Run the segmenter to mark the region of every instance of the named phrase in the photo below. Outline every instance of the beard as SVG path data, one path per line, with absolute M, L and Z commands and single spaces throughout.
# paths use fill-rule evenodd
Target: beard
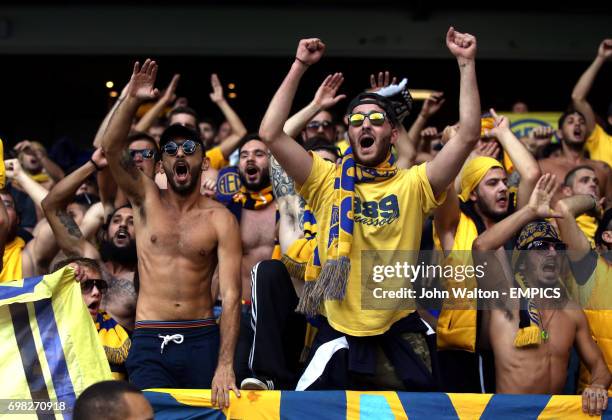
M 136 265 L 137 261 L 137 253 L 135 240 L 131 239 L 128 245 L 124 247 L 117 247 L 112 240 L 103 240 L 100 244 L 100 253 L 103 261 L 106 262 L 108 261 L 113 262 L 125 267 L 132 267 Z
M 185 196 L 189 195 L 199 186 L 200 182 L 200 177 L 196 178 L 192 176 L 189 183 L 185 184 L 176 184 L 173 177 L 167 177 L 167 182 L 170 189 L 180 195 Z
M 270 181 L 269 168 L 267 167 L 262 169 L 259 181 L 255 183 L 248 182 L 242 170 L 239 171 L 239 176 L 242 184 L 250 191 L 256 192 L 262 190 L 270 185 Z
M 496 222 L 498 222 L 505 218 L 508 212 L 508 208 L 502 212 L 497 211 L 492 207 L 487 204 L 484 200 L 480 199 L 477 203 L 478 207 L 483 214 L 488 218 Z

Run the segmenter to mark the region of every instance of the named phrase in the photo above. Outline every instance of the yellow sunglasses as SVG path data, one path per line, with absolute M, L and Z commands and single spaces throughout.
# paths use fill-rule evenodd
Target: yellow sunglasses
M 371 124 L 375 126 L 382 126 L 386 120 L 386 116 L 384 112 L 375 111 L 367 114 L 361 113 L 355 113 L 349 114 L 349 121 L 350 125 L 354 127 L 358 127 L 362 125 L 367 117 Z

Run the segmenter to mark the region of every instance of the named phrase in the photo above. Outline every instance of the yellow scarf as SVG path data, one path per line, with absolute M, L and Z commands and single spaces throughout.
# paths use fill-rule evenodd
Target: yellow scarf
M 41 172 L 37 174 L 28 174 L 30 177 L 31 178 L 38 183 L 44 183 L 50 180 L 50 179 L 49 175 L 43 172 Z
M 329 232 L 327 260 L 324 266 L 321 265 L 318 248 L 315 248 L 306 268 L 304 290 L 296 311 L 309 316 L 316 316 L 319 307 L 323 300 L 343 300 L 350 271 L 350 261 L 349 257 L 353 240 L 355 185 L 359 183 L 372 182 L 379 182 L 393 177 L 397 172 L 394 157 L 390 152 L 384 162 L 373 168 L 357 164 L 354 159 L 350 146 L 346 151 L 340 164 L 336 166 L 336 170 L 334 186 L 335 202 L 332 208 Z
M 119 365 L 124 364 L 127 358 L 131 345 L 131 341 L 125 329 L 105 312 L 99 311 L 96 318 L 95 323 L 96 330 L 98 331 L 98 336 L 107 357 L 109 363 Z
M 22 252 L 26 242 L 21 237 L 16 237 L 13 241 L 8 244 L 6 243 L 3 258 L 3 268 L 0 274 L 0 283 L 9 281 L 22 279 Z
M 262 209 L 272 202 L 274 199 L 272 192 L 272 187 L 271 185 L 259 191 L 255 192 L 251 192 L 247 190 L 245 186 L 241 186 L 239 191 L 232 197 L 233 201 L 241 204 L 243 209 L 254 210 Z

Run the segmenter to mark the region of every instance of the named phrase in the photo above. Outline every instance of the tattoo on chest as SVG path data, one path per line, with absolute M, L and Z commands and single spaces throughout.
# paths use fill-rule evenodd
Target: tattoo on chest
M 64 210 L 56 210 L 56 214 L 63 226 L 66 228 L 69 235 L 76 238 L 81 238 L 82 234 L 78 226 L 72 217 Z

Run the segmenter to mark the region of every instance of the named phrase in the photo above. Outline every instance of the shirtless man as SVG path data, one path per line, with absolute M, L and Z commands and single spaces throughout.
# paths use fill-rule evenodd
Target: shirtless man
M 556 176 L 557 182 L 560 184 L 565 178 L 568 172 L 575 167 L 581 165 L 587 165 L 593 168 L 597 175 L 601 192 L 600 196 L 607 197 L 609 201 L 612 196 L 612 171 L 609 165 L 601 161 L 595 161 L 587 158 L 585 154 L 585 142 L 588 135 L 586 121 L 583 115 L 577 111 L 570 111 L 563 114 L 559 120 L 559 132 L 561 140 L 561 153 L 557 156 L 553 156 L 539 161 L 540 166 L 542 173 L 550 173 Z M 559 189 L 554 197 L 554 202 L 562 198 L 561 190 Z
M 567 368 L 572 345 L 576 346 L 583 362 L 591 373 L 591 381 L 583 393 L 583 411 L 598 415 L 607 407 L 607 391 L 612 379 L 601 352 L 591 337 L 586 317 L 578 304 L 569 300 L 563 291 L 557 300 L 531 298 L 541 321 L 530 321 L 534 311 L 521 311 L 507 302 L 497 302 L 498 307 L 489 311 L 488 334 L 495 357 L 496 375 L 496 393 L 558 394 L 562 392 L 567 376 Z M 535 220 L 562 216 L 550 208 L 550 203 L 556 183 L 556 178 L 547 173 L 539 181 L 527 205 L 485 231 L 473 243 L 474 258 L 477 265 L 487 261 L 487 273 L 505 272 L 506 277 L 496 289 L 507 289 L 515 280 L 510 278 L 512 271 L 505 255 L 491 259 L 491 253 L 497 250 L 517 232 L 518 228 L 524 226 L 517 241 L 517 249 L 524 251 L 515 265 L 517 271 L 529 287 L 542 288 L 561 287 L 560 278 L 561 257 L 557 251 L 565 248 L 555 231 L 549 223 Z M 535 325 L 539 329 L 536 340 L 522 343 L 515 339 L 522 328 L 530 328 Z
M 136 313 L 136 328 L 132 338 L 132 345 L 126 365 L 131 382 L 142 389 L 155 387 L 178 388 L 212 388 L 212 404 L 229 407 L 229 389 L 239 395 L 233 371 L 233 358 L 239 327 L 240 272 L 238 263 L 241 253 L 239 230 L 234 217 L 221 205 L 199 194 L 200 175 L 206 166 L 201 138 L 195 131 L 180 125 L 172 125 L 161 135 L 162 167 L 168 178 L 168 190 L 159 190 L 154 182 L 135 167 L 126 148 L 130 124 L 139 106 L 145 101 L 155 98 L 160 93 L 154 86 L 158 64 L 148 59 L 141 65 L 135 64 L 126 95 L 112 117 L 102 142 L 113 176 L 134 207 L 134 224 L 137 235 L 138 265 L 140 284 Z M 220 333 L 214 318 L 210 279 L 219 261 L 220 294 L 223 301 L 223 313 L 220 323 Z

